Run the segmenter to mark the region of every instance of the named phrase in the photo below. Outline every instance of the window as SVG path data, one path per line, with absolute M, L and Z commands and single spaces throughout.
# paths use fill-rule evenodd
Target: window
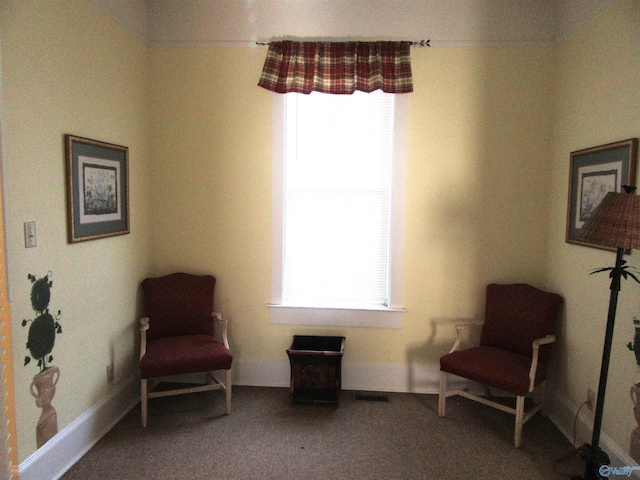
M 302 94 L 277 95 L 274 117 L 274 157 L 272 293 L 272 323 L 391 327 L 401 327 L 402 240 L 404 185 L 404 151 L 406 132 L 406 95 L 392 95 L 377 91 L 373 93 L 356 92 L 352 95 Z

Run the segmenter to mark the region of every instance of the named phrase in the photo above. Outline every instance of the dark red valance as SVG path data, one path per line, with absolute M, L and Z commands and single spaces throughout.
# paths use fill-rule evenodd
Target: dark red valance
M 313 91 L 336 94 L 351 94 L 355 91 L 371 92 L 379 89 L 389 93 L 408 93 L 413 91 L 410 55 L 411 42 L 406 41 L 348 42 L 304 42 L 282 41 L 270 43 L 262 74 L 258 85 L 271 91 L 282 93 L 294 92 L 307 94 Z

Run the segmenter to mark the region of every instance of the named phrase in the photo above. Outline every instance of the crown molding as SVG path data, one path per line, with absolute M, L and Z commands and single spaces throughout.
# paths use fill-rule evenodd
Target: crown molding
M 131 33 L 145 43 L 149 44 L 150 18 L 150 0 L 87 0 L 108 15 L 119 25 Z
M 414 40 L 429 39 L 432 46 L 548 46 L 571 34 L 614 0 L 532 0 L 525 2 L 496 2 L 492 0 L 372 0 L 365 2 L 358 0 L 264 0 L 222 2 L 214 0 L 89 0 L 127 30 L 149 45 L 209 46 L 214 45 L 248 45 L 274 38 L 293 37 L 305 38 L 312 37 L 351 39 L 372 38 L 390 40 Z

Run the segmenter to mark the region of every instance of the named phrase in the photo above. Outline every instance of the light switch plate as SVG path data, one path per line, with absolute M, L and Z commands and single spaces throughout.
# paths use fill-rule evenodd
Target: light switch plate
M 32 222 L 25 222 L 24 225 L 25 244 L 25 248 L 29 248 L 36 247 L 37 243 L 36 231 L 36 227 L 35 222 L 31 221 Z

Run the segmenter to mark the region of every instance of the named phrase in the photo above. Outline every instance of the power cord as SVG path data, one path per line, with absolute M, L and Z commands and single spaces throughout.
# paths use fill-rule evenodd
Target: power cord
M 575 446 L 577 434 L 577 420 L 581 411 L 588 403 L 588 401 L 584 401 L 579 407 L 574 417 L 573 428 L 573 438 L 571 442 L 572 450 L 567 454 L 555 460 L 553 466 L 553 470 L 557 473 L 568 477 L 574 474 L 575 472 L 560 471 L 559 466 L 561 464 L 568 464 L 577 457 L 580 458 L 580 463 L 576 465 L 578 465 L 582 468 L 584 468 L 584 463 L 581 456 L 581 450 Z

